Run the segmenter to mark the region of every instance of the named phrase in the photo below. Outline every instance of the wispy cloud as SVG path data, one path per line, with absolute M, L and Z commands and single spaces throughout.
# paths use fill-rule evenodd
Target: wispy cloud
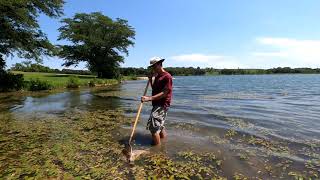
M 251 55 L 259 58 L 263 58 L 268 64 L 267 60 L 272 58 L 274 60 L 276 57 L 279 60 L 287 61 L 287 66 L 296 67 L 316 67 L 320 65 L 320 40 L 301 40 L 290 38 L 280 38 L 266 37 L 262 37 L 256 39 L 259 44 L 265 46 L 263 47 L 272 48 L 272 51 L 266 51 L 252 52 Z
M 242 52 L 237 56 L 234 54 L 223 55 L 219 54 L 205 54 L 197 53 L 183 54 L 169 57 L 167 63 L 171 66 L 175 66 L 212 67 L 221 69 L 224 68 L 262 68 L 285 67 L 311 67 L 313 68 L 320 67 L 320 40 L 301 40 L 292 38 L 270 37 L 260 37 L 255 39 L 255 43 L 250 45 L 254 51 L 246 51 Z

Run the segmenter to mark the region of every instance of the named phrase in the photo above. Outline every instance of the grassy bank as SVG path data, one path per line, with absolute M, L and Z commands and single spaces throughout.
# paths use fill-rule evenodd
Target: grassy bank
M 97 78 L 96 76 L 92 75 L 88 75 L 66 74 L 46 73 L 34 72 L 30 72 L 12 71 L 12 73 L 17 74 L 23 74 L 24 79 L 26 82 L 30 82 L 36 84 L 36 86 L 40 86 L 37 84 L 45 84 L 45 86 L 48 86 L 48 89 L 69 88 L 67 87 L 74 88 L 81 87 L 98 86 L 102 86 L 111 85 L 119 83 L 119 80 L 115 79 L 107 79 Z M 125 76 L 120 80 L 134 80 L 137 78 L 129 76 Z

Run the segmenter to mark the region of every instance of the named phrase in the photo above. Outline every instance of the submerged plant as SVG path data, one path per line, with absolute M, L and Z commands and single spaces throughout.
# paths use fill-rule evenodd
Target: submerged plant
M 303 170 L 295 168 L 292 160 L 275 156 L 259 156 L 259 151 L 262 155 L 266 152 L 281 152 L 289 148 L 281 143 L 254 136 L 236 136 L 243 141 L 234 141 L 234 143 L 243 143 L 238 146 L 234 145 L 230 149 L 235 153 L 231 163 L 238 163 L 246 167 L 255 168 L 257 173 L 255 177 L 247 177 L 246 172 L 236 169 L 230 170 L 230 175 L 225 172 L 225 168 L 230 168 L 225 156 L 221 155 L 220 151 L 210 152 L 182 151 L 168 155 L 162 152 L 151 152 L 142 156 L 130 165 L 124 160 L 122 153 L 124 146 L 117 135 L 121 125 L 129 125 L 131 120 L 125 117 L 121 110 L 104 110 L 80 111 L 74 110 L 55 117 L 37 118 L 27 121 L 18 119 L 10 113 L 0 113 L 0 179 L 107 179 L 111 178 L 125 179 L 129 178 L 142 179 L 246 179 L 275 179 L 275 177 L 288 178 L 318 179 L 320 163 L 317 154 L 316 146 L 302 148 L 303 153 L 308 152 L 310 160 L 302 164 Z M 221 136 L 217 135 L 209 136 L 208 141 L 215 147 L 220 146 L 224 148 L 232 145 L 232 139 L 222 133 Z M 230 130 L 230 136 L 236 133 Z

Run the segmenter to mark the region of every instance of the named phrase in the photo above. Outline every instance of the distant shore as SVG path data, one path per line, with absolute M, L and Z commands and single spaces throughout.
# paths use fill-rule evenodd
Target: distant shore
M 148 80 L 148 77 L 144 76 L 141 76 L 137 77 L 137 80 Z

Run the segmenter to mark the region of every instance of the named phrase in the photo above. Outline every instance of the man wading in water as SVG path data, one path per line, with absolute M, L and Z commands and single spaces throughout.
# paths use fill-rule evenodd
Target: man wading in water
M 160 138 L 166 138 L 166 132 L 164 126 L 165 121 L 168 109 L 170 106 L 172 95 L 172 76 L 162 68 L 162 63 L 165 59 L 158 57 L 154 57 L 150 59 L 150 66 L 148 66 L 152 68 L 152 75 L 148 77 L 152 88 L 152 96 L 142 96 L 140 101 L 145 102 L 152 101 L 152 106 L 153 106 L 147 125 L 147 129 L 149 129 L 152 135 L 153 145 L 157 145 L 161 144 Z M 152 82 L 152 77 L 155 76 L 154 82 Z

